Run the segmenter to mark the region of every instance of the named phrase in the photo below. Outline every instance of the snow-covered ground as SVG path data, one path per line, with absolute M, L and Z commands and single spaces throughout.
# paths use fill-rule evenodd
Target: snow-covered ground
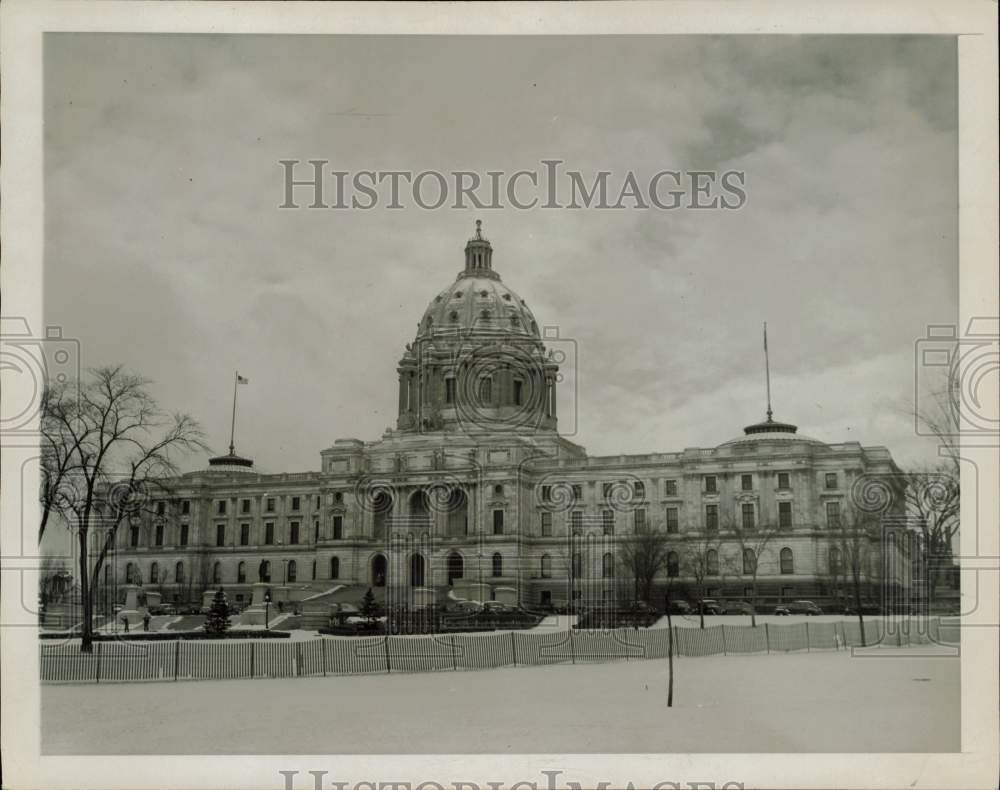
M 161 682 L 108 685 L 44 685 L 41 690 L 43 754 L 443 753 L 732 752 L 946 752 L 960 749 L 960 666 L 956 657 L 929 657 L 928 651 L 949 651 L 926 647 L 874 649 L 862 658 L 845 651 L 805 654 L 726 656 L 675 659 L 675 706 L 666 708 L 666 660 L 507 668 L 499 670 L 243 681 Z

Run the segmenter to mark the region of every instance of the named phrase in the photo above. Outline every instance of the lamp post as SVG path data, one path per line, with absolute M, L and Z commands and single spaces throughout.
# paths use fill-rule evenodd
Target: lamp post
M 271 602 L 271 594 L 270 590 L 267 590 L 264 595 L 265 609 L 265 629 L 269 631 L 269 609 Z

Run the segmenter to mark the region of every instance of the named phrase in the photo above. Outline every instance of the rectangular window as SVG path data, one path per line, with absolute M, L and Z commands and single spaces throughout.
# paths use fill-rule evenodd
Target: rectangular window
M 182 524 L 180 528 L 180 540 L 179 542 L 181 546 L 187 546 L 189 541 L 189 524 Z
M 779 527 L 784 528 L 790 528 L 792 525 L 792 503 L 787 501 L 778 502 Z
M 666 509 L 666 527 L 668 533 L 679 533 L 679 510 L 675 507 L 670 507 Z
M 614 510 L 602 510 L 602 529 L 604 535 L 613 535 L 615 525 Z
M 646 511 L 643 507 L 634 511 L 634 528 L 635 532 L 643 532 L 646 527 Z
M 544 537 L 551 537 L 552 533 L 552 512 L 541 512 L 541 535 Z
M 455 403 L 456 385 L 456 379 L 450 377 L 445 379 L 445 401 L 447 404 L 451 404 Z
M 704 492 L 712 494 L 717 493 L 717 478 L 713 475 L 708 475 L 704 477 Z
M 242 523 L 240 526 L 240 545 L 245 546 L 249 545 L 250 529 L 250 523 Z
M 571 529 L 572 535 L 577 536 L 582 535 L 583 527 L 583 512 L 578 510 L 571 511 Z
M 163 524 L 157 524 L 155 530 L 155 542 L 156 546 L 162 546 L 164 539 L 164 528 Z
M 290 522 L 289 544 L 296 545 L 299 543 L 299 522 L 295 521 Z
M 514 405 L 519 406 L 523 403 L 524 382 L 519 379 L 514 379 Z
M 551 485 L 543 485 L 541 488 L 541 499 L 543 502 L 547 502 L 551 501 Z
M 333 518 L 333 536 L 334 540 L 339 540 L 343 538 L 343 516 L 339 515 L 335 515 Z
M 251 503 L 249 499 L 241 499 L 241 513 L 246 514 L 250 513 L 250 507 Z
M 274 522 L 266 522 L 265 525 L 265 544 L 270 545 L 274 544 Z
M 644 483 L 640 481 L 636 481 L 633 485 L 633 492 L 636 499 L 640 502 L 645 496 L 645 488 Z
M 220 547 L 225 545 L 225 524 L 218 524 L 216 530 L 216 545 Z
M 718 509 L 718 505 L 706 505 L 705 510 L 705 523 L 706 531 L 711 532 L 717 532 L 719 528 Z
M 741 507 L 742 526 L 744 530 L 753 530 L 755 527 L 755 522 L 754 505 L 751 503 L 744 503 Z
M 182 515 L 186 515 L 190 514 L 190 504 L 191 504 L 189 500 L 183 500 L 181 504 L 181 511 Z
M 217 503 L 217 515 L 226 515 L 226 510 L 227 504 L 225 500 L 219 500 Z
M 602 498 L 606 499 L 610 498 L 612 493 L 613 484 L 609 482 L 604 482 L 602 485 Z
M 139 543 L 139 528 L 134 526 L 130 528 L 130 547 L 137 547 Z
M 299 496 L 293 496 L 291 500 L 291 509 L 294 511 L 300 511 L 301 499 Z
M 741 477 L 741 489 L 744 491 L 753 491 L 753 478 L 751 474 L 742 474 Z
M 314 531 L 313 542 L 318 544 L 319 540 L 319 535 L 320 523 L 317 519 L 314 522 Z
M 161 501 L 157 502 L 156 511 L 157 515 L 161 516 L 165 514 L 165 502 Z
M 790 490 L 790 474 L 786 472 L 778 473 L 778 489 L 783 490 Z
M 580 501 L 582 498 L 582 486 L 578 484 L 572 484 L 572 493 L 574 501 Z
M 840 502 L 826 502 L 826 511 L 827 527 L 836 528 L 840 526 Z
M 270 513 L 275 511 L 275 498 L 270 497 L 266 499 L 266 511 Z
M 664 480 L 664 490 L 665 496 L 672 497 L 677 496 L 677 481 L 672 479 Z
M 828 490 L 836 490 L 838 486 L 838 479 L 836 473 L 825 473 L 825 488 Z
M 504 531 L 504 510 L 500 509 L 495 509 L 492 514 L 493 518 L 493 535 L 502 535 Z
M 321 507 L 321 497 L 320 495 L 316 495 L 315 500 L 315 509 L 319 510 Z

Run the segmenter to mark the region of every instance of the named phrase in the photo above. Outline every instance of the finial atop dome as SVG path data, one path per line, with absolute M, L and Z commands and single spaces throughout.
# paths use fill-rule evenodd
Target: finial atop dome
M 482 234 L 482 220 L 478 219 L 475 222 L 475 236 L 468 241 L 465 250 L 466 261 L 464 272 L 459 276 L 479 276 L 497 278 L 492 271 L 492 248 L 489 241 Z

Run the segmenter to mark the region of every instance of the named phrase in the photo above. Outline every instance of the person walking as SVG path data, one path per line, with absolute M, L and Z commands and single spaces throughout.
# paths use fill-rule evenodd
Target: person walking
M 124 626 L 124 630 L 127 634 L 129 631 L 129 621 L 127 616 L 124 616 L 121 618 Z
M 150 615 L 147 610 L 143 617 L 143 628 L 144 632 L 148 632 L 151 619 Z

